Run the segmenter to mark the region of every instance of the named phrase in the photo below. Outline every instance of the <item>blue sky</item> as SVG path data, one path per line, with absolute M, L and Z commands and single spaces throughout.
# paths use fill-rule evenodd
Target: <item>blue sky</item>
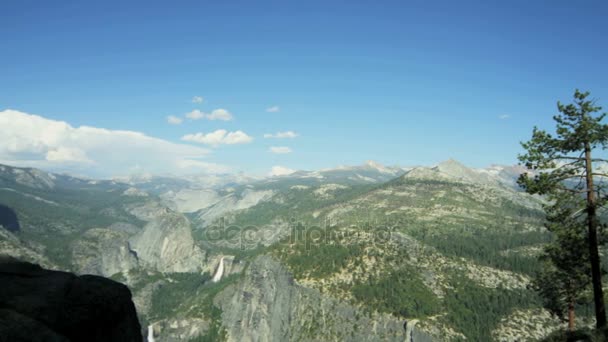
M 474 167 L 515 163 L 520 141 L 529 138 L 533 125 L 550 128 L 556 100 L 569 101 L 575 88 L 590 90 L 608 110 L 608 44 L 608 4 L 604 1 L 381 1 L 270 1 L 170 2 L 3 1 L 0 5 L 0 110 L 10 109 L 68 123 L 73 127 L 85 126 L 138 132 L 177 144 L 189 144 L 205 150 L 204 162 L 224 165 L 235 171 L 263 173 L 278 165 L 294 169 L 313 169 L 373 160 L 390 165 L 433 164 L 452 157 Z M 247 143 L 214 146 L 181 140 L 185 135 L 219 130 L 241 131 L 253 140 Z M 196 109 L 209 114 L 215 109 L 229 110 L 234 120 L 188 120 L 183 115 Z M 293 131 L 299 136 L 291 139 L 265 139 L 263 134 Z M 26 163 L 36 159 L 28 149 L 28 158 L 20 160 L 16 153 L 1 160 Z M 289 147 L 292 153 L 272 154 L 269 147 Z M 184 119 L 180 125 L 167 124 L 169 114 Z M 203 103 L 191 103 L 194 96 L 204 97 Z M 279 112 L 266 112 L 272 106 L 279 106 Z M 52 168 L 71 168 L 56 162 Z M 185 156 L 192 151 L 180 150 Z

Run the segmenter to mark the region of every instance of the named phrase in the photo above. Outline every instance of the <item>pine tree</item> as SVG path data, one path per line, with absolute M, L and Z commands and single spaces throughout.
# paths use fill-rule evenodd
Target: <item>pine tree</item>
M 518 182 L 528 193 L 546 195 L 550 201 L 557 203 L 568 197 L 573 198 L 581 197 L 585 200 L 580 208 L 572 208 L 572 219 L 582 219 L 587 229 L 587 241 L 593 289 L 596 320 L 597 328 L 606 327 L 606 316 L 602 285 L 602 276 L 598 246 L 598 229 L 600 224 L 597 211 L 604 203 L 606 199 L 601 182 L 597 182 L 598 178 L 608 177 L 607 175 L 594 171 L 597 162 L 607 162 L 602 159 L 593 157 L 593 152 L 599 148 L 606 148 L 608 141 L 608 125 L 601 123 L 607 113 L 597 114 L 601 109 L 593 100 L 588 100 L 589 93 L 575 90 L 573 104 L 564 105 L 558 102 L 558 114 L 553 117 L 556 123 L 556 131 L 554 135 L 548 133 L 535 127 L 530 141 L 521 143 L 527 153 L 519 156 L 520 162 L 529 169 L 538 172 L 531 178 L 527 172 L 521 175 Z
M 590 301 L 588 288 L 591 282 L 591 275 L 588 244 L 588 238 L 583 222 L 574 218 L 571 211 L 580 206 L 582 198 L 572 198 L 577 202 L 568 204 L 562 203 L 569 198 L 563 198 L 548 208 L 548 217 L 547 229 L 554 234 L 555 240 L 546 246 L 540 258 L 544 266 L 532 283 L 532 287 L 540 294 L 544 301 L 544 305 L 550 312 L 568 323 L 569 331 L 573 331 L 575 326 L 575 305 L 580 304 L 586 304 Z

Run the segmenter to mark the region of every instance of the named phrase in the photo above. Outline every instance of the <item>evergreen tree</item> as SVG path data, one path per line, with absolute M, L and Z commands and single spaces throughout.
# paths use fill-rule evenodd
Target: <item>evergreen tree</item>
M 588 240 L 584 225 L 580 220 L 574 219 L 571 210 L 578 207 L 580 203 L 569 205 L 559 202 L 548 208 L 548 220 L 547 229 L 555 235 L 555 241 L 547 245 L 541 258 L 544 267 L 537 275 L 532 284 L 532 288 L 538 292 L 543 299 L 544 305 L 551 313 L 568 322 L 569 331 L 573 331 L 575 324 L 575 305 L 580 304 L 587 304 L 589 300 L 587 291 L 591 281 L 591 274 L 589 257 Z M 580 198 L 574 198 L 575 202 L 580 202 Z
M 593 170 L 596 163 L 606 161 L 592 156 L 593 152 L 598 148 L 605 148 L 608 142 L 608 125 L 601 123 L 606 114 L 596 114 L 602 109 L 592 100 L 588 100 L 589 93 L 576 90 L 573 103 L 565 105 L 558 102 L 559 114 L 553 117 L 556 123 L 556 131 L 554 135 L 535 127 L 531 140 L 522 144 L 527 153 L 519 156 L 520 161 L 529 169 L 538 172 L 531 178 L 527 172 L 521 175 L 518 182 L 528 192 L 534 194 L 548 195 L 549 200 L 555 203 L 556 208 L 568 198 L 582 197 L 584 202 L 581 208 L 571 208 L 572 219 L 581 219 L 586 223 L 589 259 L 593 288 L 596 320 L 597 328 L 606 327 L 606 316 L 602 285 L 602 277 L 598 247 L 598 233 L 599 221 L 597 210 L 604 204 L 606 197 L 602 195 L 603 189 L 597 178 L 608 176 Z

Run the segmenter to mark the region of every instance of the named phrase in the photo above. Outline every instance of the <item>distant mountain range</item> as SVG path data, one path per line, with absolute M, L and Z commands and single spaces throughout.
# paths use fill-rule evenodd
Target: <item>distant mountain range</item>
M 296 171 L 288 175 L 260 177 L 243 174 L 226 174 L 175 176 L 160 176 L 142 173 L 126 177 L 120 177 L 108 180 L 97 180 L 62 174 L 50 173 L 34 168 L 14 167 L 0 164 L 0 179 L 11 180 L 33 187 L 52 187 L 56 185 L 64 187 L 85 187 L 89 185 L 122 183 L 138 187 L 156 193 L 172 190 L 178 190 L 185 187 L 218 188 L 267 182 L 271 183 L 283 180 L 308 179 L 312 182 L 324 183 L 333 182 L 344 184 L 360 184 L 385 182 L 404 174 L 414 169 L 433 169 L 451 176 L 477 182 L 489 182 L 496 181 L 511 184 L 525 169 L 520 166 L 509 166 L 493 165 L 487 168 L 476 169 L 467 167 L 455 160 L 450 159 L 431 167 L 410 167 L 388 166 L 372 161 L 368 161 L 362 165 L 338 167 L 313 171 Z

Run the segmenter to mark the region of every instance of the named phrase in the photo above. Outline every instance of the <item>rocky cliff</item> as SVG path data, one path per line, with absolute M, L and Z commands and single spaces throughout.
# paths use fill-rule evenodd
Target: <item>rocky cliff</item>
M 360 341 L 413 341 L 420 342 L 430 341 L 429 337 L 413 328 L 409 329 L 411 338 L 407 339 L 403 321 L 388 315 L 371 314 L 360 309 L 325 296 L 315 290 L 298 285 L 286 268 L 269 256 L 260 256 L 255 259 L 246 271 L 244 277 L 237 283 L 228 287 L 215 298 L 215 304 L 222 309 L 222 325 L 226 329 L 228 341 L 285 341 L 289 340 L 306 341 L 341 341 L 345 340 Z
M 152 206 L 149 211 L 141 208 L 136 209 L 138 214 L 145 218 L 148 222 L 143 229 L 129 240 L 131 250 L 136 254 L 137 258 L 142 265 L 152 268 L 160 272 L 196 272 L 201 270 L 204 257 L 204 253 L 194 242 L 189 221 L 181 214 L 166 208 Z
M 0 260 L 0 309 L 0 340 L 7 341 L 142 341 L 141 331 L 134 305 L 131 299 L 131 293 L 126 286 L 102 277 L 94 276 L 78 276 L 65 272 L 45 270 L 36 265 L 24 262 L 1 255 Z
M 118 273 L 125 273 L 134 268 L 138 267 L 138 262 L 137 258 L 127 242 L 129 235 L 127 232 L 109 229 L 95 228 L 89 230 L 79 239 L 72 245 L 72 262 L 74 271 L 80 274 L 94 274 L 108 277 Z

